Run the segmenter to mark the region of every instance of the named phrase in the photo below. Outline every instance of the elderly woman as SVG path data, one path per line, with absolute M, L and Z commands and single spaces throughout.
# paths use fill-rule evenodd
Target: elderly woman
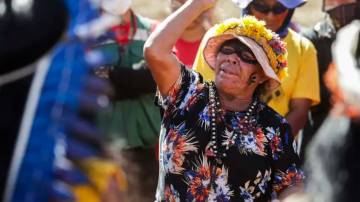
M 158 101 L 164 112 L 160 137 L 160 173 L 156 197 L 156 201 L 268 201 L 285 187 L 293 185 L 301 180 L 303 176 L 297 168 L 298 157 L 292 147 L 292 138 L 289 124 L 279 115 L 261 101 L 261 96 L 269 90 L 279 85 L 281 76 L 285 75 L 286 59 L 286 49 L 277 35 L 264 27 L 264 23 L 259 21 L 252 17 L 246 17 L 242 19 L 232 19 L 216 26 L 217 35 L 209 39 L 204 52 L 207 62 L 214 67 L 216 73 L 215 82 L 204 83 L 201 76 L 192 70 L 184 68 L 172 53 L 172 47 L 184 29 L 203 12 L 214 6 L 215 0 L 189 0 L 179 9 L 160 24 L 145 44 L 145 56 L 158 87 L 159 92 Z
M 277 33 L 287 45 L 288 57 L 288 77 L 283 80 L 281 86 L 273 90 L 271 94 L 266 95 L 266 101 L 268 105 L 281 115 L 284 116 L 291 126 L 293 134 L 295 137 L 303 127 L 308 119 L 308 114 L 310 107 L 318 104 L 320 100 L 319 95 L 319 75 L 316 55 L 316 51 L 313 45 L 309 40 L 292 30 L 290 21 L 296 9 L 307 2 L 304 0 L 232 0 L 237 3 L 244 13 L 255 16 L 257 19 L 264 20 L 267 28 Z M 204 80 L 214 80 L 215 76 L 214 70 L 205 61 L 202 53 L 207 39 L 213 35 L 211 28 L 206 34 L 199 48 L 194 64 L 194 69 L 203 75 Z

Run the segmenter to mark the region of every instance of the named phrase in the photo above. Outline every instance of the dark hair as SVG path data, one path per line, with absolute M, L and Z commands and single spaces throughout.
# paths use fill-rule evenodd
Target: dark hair
M 251 49 L 249 48 L 243 43 L 238 39 L 236 38 L 232 38 L 234 39 L 230 39 L 223 42 L 219 48 L 218 52 L 223 46 L 225 46 L 233 44 L 240 44 L 244 46 L 244 48 L 248 49 L 248 51 L 250 51 L 252 53 Z
M 268 102 L 268 97 L 270 93 L 271 95 L 272 91 L 268 86 L 268 81 L 267 81 L 263 83 L 258 85 L 255 90 L 254 95 L 254 96 L 258 98 L 263 102 Z

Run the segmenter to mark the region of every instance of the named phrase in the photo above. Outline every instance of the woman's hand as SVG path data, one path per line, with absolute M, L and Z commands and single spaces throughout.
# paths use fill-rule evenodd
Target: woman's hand
M 191 0 L 193 4 L 194 3 L 199 3 L 203 6 L 200 6 L 204 9 L 202 10 L 205 11 L 214 7 L 216 4 L 218 0 Z
M 144 45 L 144 55 L 150 70 L 161 94 L 166 95 L 174 84 L 178 79 L 180 75 L 180 63 L 174 55 L 172 51 L 174 45 L 186 28 L 203 13 L 216 5 L 217 0 L 188 0 L 188 1 L 159 24 Z

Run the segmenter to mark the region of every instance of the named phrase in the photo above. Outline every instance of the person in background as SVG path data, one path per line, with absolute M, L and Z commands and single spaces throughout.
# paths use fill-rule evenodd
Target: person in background
M 239 0 L 235 2 L 242 9 L 244 15 L 251 15 L 266 22 L 266 27 L 277 33 L 287 45 L 288 53 L 288 76 L 282 81 L 282 85 L 264 98 L 270 107 L 285 117 L 292 127 L 292 132 L 295 137 L 302 128 L 303 128 L 307 120 L 310 107 L 318 104 L 320 100 L 319 95 L 319 83 L 316 51 L 313 45 L 309 40 L 293 31 L 289 26 L 291 19 L 296 8 L 307 2 L 304 0 Z M 206 62 L 203 55 L 203 50 L 206 44 L 207 39 L 214 35 L 214 30 L 209 30 L 205 36 L 201 44 L 194 63 L 195 70 L 202 74 L 205 80 L 214 80 L 214 71 Z M 270 61 L 274 61 L 274 58 L 269 58 Z
M 154 93 L 156 89 L 156 85 L 149 71 L 146 67 L 146 63 L 142 61 L 137 68 L 116 68 L 119 62 L 117 61 L 115 65 L 111 64 L 109 69 L 108 67 L 97 72 L 102 76 L 108 78 L 113 85 L 115 92 L 114 101 L 120 101 L 128 99 L 136 99 L 143 95 Z M 174 52 L 184 64 L 191 68 L 199 45 L 203 36 L 208 28 L 211 26 L 211 20 L 212 12 L 209 10 L 201 16 L 185 29 L 181 37 L 174 46 Z M 107 37 L 104 42 L 99 47 L 107 49 L 112 52 L 116 52 L 119 49 L 117 45 Z M 129 19 L 129 16 L 133 11 L 122 8 L 131 5 L 125 1 L 121 8 L 119 5 L 117 11 L 112 11 L 103 7 L 105 13 L 110 13 L 105 11 L 108 10 L 112 13 L 121 13 L 120 10 L 123 10 L 125 16 Z M 171 11 L 173 12 L 186 2 L 186 0 L 169 0 Z M 126 39 L 117 40 L 117 44 L 121 44 L 123 45 L 129 44 L 129 40 L 127 39 L 126 34 L 119 34 Z M 116 26 L 109 30 L 118 35 Z M 151 31 L 156 25 L 156 21 L 152 24 Z M 158 152 L 158 147 L 155 147 L 156 155 Z M 114 6 L 108 5 L 111 9 Z
M 337 31 L 355 19 L 360 19 L 360 0 L 323 0 L 323 9 L 326 13 L 325 19 L 317 23 L 313 28 L 304 30 L 301 33 L 310 40 L 314 45 L 317 51 L 317 56 L 319 69 L 320 85 L 320 96 L 321 100 L 320 104 L 311 108 L 311 116 L 310 120 L 306 125 L 303 132 L 303 138 L 301 148 L 302 153 L 300 155 L 301 162 L 303 162 L 306 155 L 306 147 L 328 114 L 331 108 L 331 104 L 330 93 L 324 82 L 324 75 L 332 61 L 331 46 L 335 38 Z
M 192 68 L 193 63 L 199 46 L 203 37 L 208 29 L 212 26 L 212 22 L 213 10 L 208 10 L 201 15 L 188 26 L 184 31 L 181 36 L 177 41 L 174 46 L 174 52 L 180 61 L 189 68 Z M 188 0 L 169 0 L 171 12 L 174 12 Z
M 305 167 L 310 170 L 310 175 L 307 184 L 307 190 L 315 201 L 328 201 L 332 202 L 339 201 L 349 202 L 358 200 L 358 192 L 360 184 L 360 176 L 359 172 L 360 164 L 358 158 L 360 154 L 360 101 L 360 20 L 355 20 L 346 26 L 340 29 L 337 34 L 334 42 L 332 48 L 333 61 L 325 75 L 325 84 L 329 89 L 333 105 L 327 117 L 314 137 L 314 140 L 309 144 L 309 148 L 307 153 Z
M 203 82 L 202 76 L 193 70 L 185 67 L 172 52 L 173 46 L 189 24 L 205 11 L 213 7 L 217 0 L 190 0 L 163 21 L 151 35 L 145 44 L 144 55 L 154 78 L 158 85 L 158 104 L 164 112 L 160 137 L 160 173 L 156 201 L 268 201 L 286 188 L 302 181 L 303 176 L 297 165 L 298 157 L 292 146 L 293 140 L 290 127 L 286 120 L 260 100 L 260 95 L 280 85 L 280 76 L 284 76 L 287 63 L 285 45 L 277 34 L 265 28 L 264 23 L 250 16 L 239 19 L 230 19 L 214 27 L 216 35 L 208 40 L 204 50 L 204 58 L 216 71 L 215 82 Z M 269 63 L 268 57 L 275 58 L 275 63 Z
M 102 0 L 101 7 L 105 14 L 115 16 L 120 19 L 119 23 L 111 27 L 108 31 L 109 35 L 104 37 L 94 49 L 104 50 L 110 53 L 118 55 L 118 60 L 109 62 L 110 64 L 105 69 L 105 74 L 113 85 L 115 89 L 115 95 L 112 101 L 113 108 L 105 113 L 99 114 L 98 121 L 102 130 L 108 135 L 111 150 L 116 154 L 119 161 L 124 170 L 128 180 L 128 197 L 129 201 L 153 201 L 157 181 L 158 167 L 156 156 L 155 147 L 158 141 L 158 137 L 160 125 L 160 113 L 154 104 L 153 98 L 155 94 L 155 85 L 150 73 L 146 66 L 143 56 L 143 46 L 146 40 L 157 23 L 152 20 L 135 13 L 131 8 L 132 0 Z
M 337 31 L 336 38 L 332 46 L 332 56 L 333 60 L 324 76 L 324 83 L 329 89 L 332 105 L 330 111 L 308 146 L 306 155 L 305 168 L 309 170 L 305 184 L 305 190 L 302 192 L 295 193 L 287 197 L 283 202 L 307 202 L 311 201 L 322 202 L 335 202 L 340 201 L 349 202 L 358 201 L 359 197 L 360 176 L 359 172 L 360 164 L 358 158 L 360 154 L 360 102 L 360 20 L 355 20 Z

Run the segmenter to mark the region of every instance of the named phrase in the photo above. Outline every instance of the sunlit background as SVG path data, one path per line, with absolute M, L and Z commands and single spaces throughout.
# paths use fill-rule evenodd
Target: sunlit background
M 139 13 L 144 15 L 148 17 L 160 20 L 165 18 L 169 13 L 168 4 L 168 0 L 133 0 L 133 9 Z M 322 0 L 308 0 L 308 2 L 302 7 L 296 10 L 293 20 L 298 23 L 302 26 L 312 26 L 324 16 L 323 12 L 321 12 L 321 8 Z M 219 0 L 218 4 L 216 8 L 216 19 L 225 19 L 231 17 L 238 17 L 240 14 L 239 8 L 235 7 L 231 0 Z

